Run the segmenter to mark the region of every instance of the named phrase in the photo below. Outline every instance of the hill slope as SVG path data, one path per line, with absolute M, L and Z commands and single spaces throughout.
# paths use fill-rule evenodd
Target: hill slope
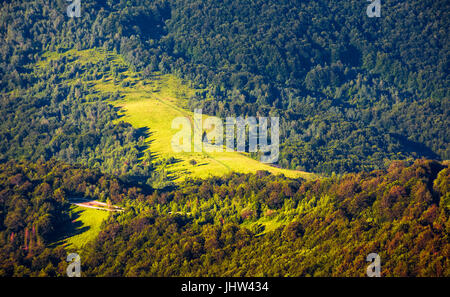
M 266 170 L 275 174 L 283 174 L 289 177 L 313 178 L 314 175 L 306 172 L 282 169 L 271 166 L 250 158 L 242 153 L 230 152 L 175 153 L 170 146 L 173 135 L 178 131 L 171 128 L 172 120 L 178 117 L 189 117 L 192 121 L 192 112 L 185 109 L 188 99 L 200 91 L 189 87 L 179 79 L 172 75 L 153 74 L 151 79 L 142 79 L 139 73 L 133 72 L 120 56 L 98 49 L 79 51 L 70 50 L 64 53 L 47 53 L 39 64 L 42 69 L 53 63 L 58 63 L 63 60 L 69 61 L 65 67 L 71 67 L 75 64 L 81 69 L 91 72 L 95 71 L 97 77 L 92 79 L 85 73 L 80 76 L 84 78 L 81 82 L 89 88 L 98 92 L 92 99 L 99 97 L 116 98 L 118 99 L 108 99 L 108 103 L 120 108 L 120 118 L 116 120 L 116 124 L 123 121 L 131 124 L 137 130 L 145 131 L 146 136 L 143 142 L 146 149 L 141 153 L 150 155 L 153 163 L 157 165 L 157 169 L 164 170 L 169 179 L 177 181 L 198 177 L 202 178 L 214 175 L 223 175 L 231 172 L 254 173 L 259 170 Z M 103 71 L 92 65 L 103 63 L 117 70 L 111 71 Z M 61 84 L 75 83 L 70 80 L 62 80 Z M 92 66 L 87 69 L 87 64 Z M 195 160 L 195 165 L 190 163 Z M 91 99 L 88 95 L 87 100 Z
M 137 70 L 148 76 L 157 71 L 167 74 L 171 73 L 194 82 L 201 92 L 189 100 L 189 108 L 202 107 L 205 113 L 223 117 L 278 113 L 281 118 L 282 149 L 279 165 L 286 168 L 325 173 L 357 171 L 384 168 L 389 160 L 426 157 L 440 159 L 449 159 L 449 76 L 448 1 L 390 1 L 382 4 L 382 17 L 370 19 L 365 13 L 368 4 L 364 1 L 345 0 L 338 3 L 327 1 L 197 1 L 175 0 L 83 1 L 83 17 L 71 19 L 66 16 L 66 3 L 62 1 L 27 0 L 6 2 L 0 11 L 1 56 L 1 89 L 6 92 L 22 88 L 27 89 L 34 83 L 24 66 L 39 59 L 41 52 L 65 49 L 88 49 L 99 47 L 119 53 Z
M 48 245 L 61 223 L 69 221 L 67 198 L 72 194 L 91 193 L 92 198 L 97 199 L 104 195 L 111 197 L 111 201 L 124 207 L 125 211 L 111 214 L 105 222 L 104 227 L 92 243 L 77 251 L 83 259 L 83 276 L 90 276 L 365 276 L 367 264 L 366 258 L 369 253 L 378 253 L 381 258 L 381 276 L 450 276 L 449 228 L 450 198 L 449 188 L 450 172 L 448 165 L 428 160 L 418 160 L 412 165 L 394 161 L 387 171 L 376 171 L 313 181 L 294 180 L 261 172 L 257 174 L 236 174 L 188 182 L 175 191 L 152 192 L 137 186 L 127 185 L 112 177 L 99 172 L 55 162 L 44 163 L 12 162 L 0 164 L 0 275 L 5 276 L 40 275 L 65 276 L 66 252 L 60 247 L 54 248 Z

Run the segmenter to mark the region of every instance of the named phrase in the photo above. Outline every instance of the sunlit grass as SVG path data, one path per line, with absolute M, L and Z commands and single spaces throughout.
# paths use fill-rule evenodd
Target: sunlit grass
M 281 174 L 293 178 L 301 177 L 309 179 L 315 176 L 313 174 L 300 171 L 281 169 L 265 164 L 246 156 L 246 154 L 235 152 L 218 152 L 208 153 L 204 152 L 176 153 L 172 150 L 171 141 L 177 131 L 171 128 L 172 120 L 177 117 L 187 117 L 192 119 L 192 112 L 186 108 L 188 99 L 193 96 L 199 91 L 190 87 L 180 79 L 173 75 L 168 74 L 154 73 L 151 79 L 139 79 L 138 73 L 131 71 L 121 56 L 101 49 L 91 49 L 82 51 L 70 50 L 59 54 L 49 53 L 44 56 L 48 58 L 39 66 L 44 67 L 48 61 L 65 55 L 70 62 L 85 65 L 90 63 L 94 64 L 102 60 L 107 60 L 111 68 L 120 69 L 119 74 L 114 78 L 111 71 L 104 73 L 102 79 L 91 81 L 92 87 L 99 92 L 119 94 L 120 99 L 108 102 L 120 108 L 122 117 L 118 120 L 127 122 L 136 128 L 148 128 L 149 134 L 145 141 L 148 146 L 148 150 L 155 159 L 154 161 L 173 158 L 177 161 L 163 167 L 175 181 L 182 181 L 188 178 L 203 178 L 223 175 L 233 171 L 244 173 L 254 173 L 259 170 L 266 170 L 274 174 Z
M 107 211 L 80 207 L 75 205 L 71 207 L 72 212 L 77 216 L 76 221 L 72 223 L 76 225 L 75 233 L 80 233 L 69 237 L 61 242 L 67 249 L 76 250 L 80 249 L 89 242 L 93 240 L 99 233 L 102 222 L 111 214 Z

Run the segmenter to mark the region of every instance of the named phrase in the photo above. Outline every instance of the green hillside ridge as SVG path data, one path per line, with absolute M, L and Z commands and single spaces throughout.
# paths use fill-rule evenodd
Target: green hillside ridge
M 98 154 L 90 151 L 100 151 L 102 147 L 91 144 L 78 146 L 73 155 L 66 147 L 47 148 L 35 142 L 49 143 L 48 136 L 34 132 L 40 128 L 35 125 L 13 131 L 10 135 L 8 130 L 22 119 L 14 113 L 21 108 L 25 118 L 47 103 L 52 93 L 51 86 L 62 77 L 75 79 L 79 69 L 65 69 L 66 61 L 52 66 L 53 70 L 36 81 L 24 66 L 38 62 L 43 52 L 51 52 L 57 59 L 61 48 L 85 49 L 100 48 L 119 53 L 131 67 L 149 79 L 156 71 L 188 80 L 200 92 L 188 100 L 190 109 L 202 108 L 205 113 L 222 117 L 238 115 L 249 116 L 277 113 L 280 117 L 281 144 L 279 166 L 286 168 L 326 174 L 367 171 L 386 168 L 391 160 L 426 158 L 442 160 L 449 159 L 449 75 L 447 68 L 449 58 L 448 1 L 391 1 L 383 4 L 383 18 L 369 18 L 366 14 L 367 3 L 363 1 L 291 1 L 259 0 L 254 1 L 146 0 L 111 1 L 83 0 L 82 18 L 67 18 L 65 1 L 47 1 L 25 0 L 11 2 L 0 8 L 0 34 L 2 38 L 0 61 L 0 86 L 4 93 L 38 89 L 37 93 L 27 91 L 25 103 L 13 98 L 1 108 L 10 108 L 0 116 L 11 121 L 0 130 L 4 145 L 0 147 L 0 157 L 38 160 L 42 154 L 45 161 L 54 156 L 66 162 L 76 161 L 118 175 L 146 176 L 148 169 L 128 170 L 139 166 L 134 160 L 126 165 L 119 154 L 133 156 L 134 145 L 118 149 L 112 146 Z M 102 135 L 116 133 L 118 126 L 107 130 L 103 121 L 95 130 L 98 142 L 112 142 Z M 77 112 L 84 113 L 71 106 L 60 120 L 49 126 L 55 131 Z M 80 140 L 72 129 L 65 129 L 61 137 L 67 146 Z M 60 91 L 50 114 L 55 114 L 62 99 L 68 97 L 68 90 Z M 87 65 L 89 76 L 96 76 L 95 65 Z M 102 57 L 86 57 L 87 61 L 101 61 Z M 43 96 L 33 104 L 29 104 L 37 94 Z M 18 139 L 10 139 L 18 132 L 22 132 Z M 87 130 L 86 126 L 77 128 L 83 132 Z
M 192 118 L 192 113 L 186 109 L 188 98 L 193 96 L 199 91 L 190 87 L 175 75 L 155 73 L 151 79 L 141 79 L 139 74 L 131 70 L 120 55 L 100 49 L 82 50 L 70 50 L 60 54 L 52 52 L 43 54 L 43 59 L 38 65 L 46 68 L 51 60 L 57 60 L 66 57 L 69 62 L 68 67 L 73 63 L 77 63 L 83 66 L 96 64 L 101 60 L 107 60 L 117 72 L 107 73 L 97 73 L 103 78 L 89 81 L 89 87 L 103 93 L 117 94 L 120 99 L 108 101 L 120 109 L 121 118 L 115 122 L 124 121 L 130 123 L 135 128 L 148 129 L 148 135 L 144 141 L 148 147 L 144 153 L 150 153 L 155 163 L 160 164 L 159 169 L 165 168 L 170 179 L 178 182 L 190 178 L 204 178 L 210 176 L 219 176 L 230 172 L 253 173 L 259 170 L 265 170 L 275 174 L 283 174 L 291 178 L 301 177 L 307 179 L 315 178 L 314 174 L 301 171 L 283 169 L 264 164 L 245 155 L 245 153 L 231 152 L 174 153 L 171 147 L 171 140 L 177 130 L 171 129 L 172 120 L 177 117 L 187 117 Z M 67 80 L 63 83 L 75 83 L 75 80 Z M 88 103 L 91 98 L 87 98 Z
M 450 43 L 449 24 L 450 0 L 382 1 L 382 17 L 367 17 L 368 1 L 236 0 L 129 0 L 123 1 L 83 0 L 80 18 L 67 15 L 67 1 L 24 0 L 3 2 L 0 8 L 0 223 L 0 276 L 67 276 L 67 253 L 76 252 L 82 256 L 82 276 L 134 277 L 177 276 L 279 277 L 306 276 L 367 276 L 367 254 L 376 253 L 381 257 L 381 276 L 450 276 L 450 99 Z M 172 150 L 173 118 L 186 117 L 193 124 L 193 111 L 201 108 L 204 117 L 280 117 L 280 159 L 273 165 L 259 162 L 258 153 L 210 152 L 177 153 Z M 117 206 L 120 211 L 114 212 L 77 207 L 75 197 Z
M 153 74 L 152 79 L 141 79 L 139 73 L 132 71 L 120 55 L 100 49 L 93 49 L 80 51 L 72 49 L 55 52 L 45 52 L 38 63 L 26 66 L 36 77 L 44 79 L 45 74 L 55 65 L 64 66 L 66 70 L 59 77 L 55 78 L 56 88 L 69 87 L 75 96 L 71 104 L 94 105 L 104 98 L 104 104 L 110 104 L 120 109 L 118 118 L 109 124 L 119 126 L 122 121 L 132 124 L 135 129 L 141 128 L 147 130 L 147 137 L 141 140 L 142 147 L 147 147 L 141 153 L 140 160 L 135 160 L 133 164 L 145 164 L 150 160 L 156 167 L 152 171 L 164 172 L 168 179 L 180 183 L 189 178 L 205 178 L 211 176 L 220 176 L 233 172 L 254 173 L 260 170 L 266 170 L 274 174 L 283 174 L 288 177 L 309 179 L 314 178 L 314 174 L 298 171 L 283 169 L 264 164 L 241 153 L 174 153 L 170 147 L 171 138 L 177 131 L 171 129 L 171 119 L 180 116 L 191 117 L 192 113 L 188 111 L 186 106 L 188 98 L 199 91 L 189 87 L 174 75 Z M 91 209 L 82 209 L 71 207 L 71 214 L 78 217 L 75 223 L 78 227 L 67 234 L 63 235 L 64 239 L 60 239 L 55 243 L 69 249 L 79 249 L 98 235 L 102 221 L 107 217 L 107 213 Z M 96 67 L 100 62 L 109 66 L 109 71 L 101 71 L 100 67 Z M 51 148 L 58 140 L 57 136 L 44 145 Z M 128 162 L 127 157 L 113 152 L 113 155 L 119 155 L 123 162 Z M 278 222 L 265 220 L 264 224 L 281 224 Z M 48 121 L 50 114 L 43 117 L 41 122 Z M 124 169 L 112 167 L 116 174 Z M 83 91 L 75 101 L 77 90 Z M 105 154 L 105 163 L 111 162 Z M 81 139 L 89 136 L 81 134 Z M 101 156 L 101 152 L 96 150 L 96 154 Z M 91 167 L 98 167 L 93 162 Z M 169 160 L 177 160 L 173 164 Z M 101 200 L 107 199 L 105 194 Z M 75 74 L 71 69 L 76 69 Z M 41 94 L 36 94 L 37 99 Z M 67 129 L 65 124 L 62 128 Z M 82 90 L 87 88 L 88 92 Z
M 392 162 L 387 171 L 375 171 L 309 181 L 270 175 L 264 172 L 253 174 L 232 174 L 187 182 L 177 189 L 166 191 L 149 191 L 139 186 L 121 182 L 114 177 L 89 168 L 66 164 L 56 161 L 44 162 L 12 161 L 0 164 L 0 185 L 2 189 L 0 224 L 0 276 L 66 276 L 67 251 L 63 245 L 52 245 L 52 239 L 61 232 L 61 226 L 74 221 L 97 219 L 85 212 L 78 217 L 69 211 L 71 193 L 93 192 L 95 200 L 104 193 L 109 193 L 111 202 L 124 208 L 124 212 L 114 212 L 103 222 L 98 236 L 80 236 L 70 239 L 75 244 L 82 244 L 74 250 L 83 258 L 83 276 L 266 276 L 366 276 L 366 258 L 369 253 L 378 253 L 382 260 L 382 276 L 448 276 L 450 272 L 448 233 L 450 226 L 449 214 L 450 196 L 449 188 L 450 174 L 449 163 L 429 160 L 416 160 L 412 165 L 402 161 Z

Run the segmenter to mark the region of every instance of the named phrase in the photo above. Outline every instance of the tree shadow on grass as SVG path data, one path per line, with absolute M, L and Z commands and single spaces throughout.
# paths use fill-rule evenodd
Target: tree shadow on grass
M 49 246 L 54 247 L 66 244 L 68 238 L 81 234 L 89 230 L 91 228 L 88 226 L 84 226 L 82 221 L 78 219 L 81 217 L 82 210 L 76 211 L 71 211 L 71 219 L 61 226 L 57 232 L 57 234 L 54 239 L 52 244 Z

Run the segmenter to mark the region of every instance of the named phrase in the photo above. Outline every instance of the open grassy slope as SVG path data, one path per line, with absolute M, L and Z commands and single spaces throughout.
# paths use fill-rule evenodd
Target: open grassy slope
M 290 177 L 309 177 L 307 173 L 281 169 L 257 161 L 237 152 L 226 152 L 174 153 L 171 146 L 171 140 L 177 130 L 171 129 L 172 120 L 177 117 L 188 117 L 192 120 L 193 114 L 179 107 L 184 105 L 183 99 L 192 91 L 172 75 L 158 75 L 149 85 L 145 82 L 137 82 L 130 88 L 121 88 L 122 99 L 113 103 L 122 108 L 124 117 L 123 119 L 138 128 L 149 127 L 151 135 L 146 140 L 149 145 L 149 150 L 158 158 L 174 158 L 176 162 L 167 166 L 167 170 L 178 180 L 188 177 L 206 177 L 210 175 L 222 175 L 231 171 L 244 172 L 255 172 L 259 170 L 267 170 L 275 174 L 281 173 Z M 114 88 L 113 85 L 104 83 L 101 88 Z M 195 160 L 195 165 L 191 164 L 190 160 Z
M 94 97 L 100 93 L 107 93 L 118 94 L 118 99 L 108 103 L 120 108 L 121 117 L 120 121 L 127 121 L 136 128 L 143 128 L 149 133 L 144 141 L 148 146 L 148 151 L 161 168 L 164 167 L 168 174 L 176 182 L 180 182 L 187 178 L 215 176 L 219 176 L 233 171 L 245 173 L 254 173 L 259 170 L 267 170 L 274 174 L 282 174 L 293 178 L 300 177 L 308 179 L 315 177 L 312 173 L 277 168 L 260 162 L 238 152 L 208 152 L 176 153 L 171 149 L 171 141 L 174 134 L 179 131 L 171 128 L 172 120 L 177 117 L 187 117 L 192 121 L 193 113 L 186 108 L 188 98 L 195 95 L 198 90 L 189 87 L 187 83 L 173 75 L 154 73 L 151 79 L 140 79 L 138 73 L 132 71 L 119 55 L 99 49 L 83 50 L 84 51 L 70 50 L 63 53 L 48 52 L 43 55 L 42 61 L 38 63 L 37 67 L 49 67 L 50 60 L 57 60 L 65 57 L 67 68 L 77 63 L 86 73 L 92 73 L 95 65 L 101 61 L 107 61 L 111 71 L 99 72 L 97 79 L 81 80 L 97 91 Z M 57 242 L 70 249 L 79 249 L 98 234 L 101 223 L 110 214 L 104 211 L 73 206 L 72 210 L 76 218 L 69 236 Z M 266 220 L 253 224 L 264 226 L 263 233 L 273 229 L 284 223 L 274 220 Z M 62 83 L 71 85 L 77 83 L 78 79 L 62 77 Z M 94 98 L 86 98 L 86 105 Z
M 255 172 L 259 170 L 267 170 L 274 174 L 283 174 L 291 178 L 301 177 L 309 179 L 313 177 L 313 174 L 299 171 L 280 169 L 260 162 L 249 157 L 242 153 L 234 152 L 215 152 L 209 153 L 205 152 L 177 153 L 172 150 L 171 143 L 173 135 L 179 131 L 171 128 L 172 120 L 177 117 L 188 117 L 192 121 L 193 113 L 187 110 L 186 105 L 189 97 L 195 95 L 196 90 L 190 87 L 180 79 L 173 75 L 155 73 L 151 79 L 139 79 L 138 74 L 130 70 L 120 55 L 98 49 L 81 51 L 71 50 L 64 53 L 46 53 L 46 59 L 39 64 L 44 67 L 48 60 L 60 58 L 64 54 L 70 63 L 78 63 L 85 66 L 89 63 L 95 65 L 98 61 L 106 59 L 113 69 L 117 70 L 115 75 L 112 70 L 104 74 L 102 78 L 90 82 L 92 87 L 101 92 L 119 94 L 120 98 L 109 103 L 121 108 L 122 120 L 130 123 L 136 128 L 146 128 L 150 135 L 145 139 L 148 150 L 175 181 L 181 181 L 187 178 L 197 177 L 202 178 L 214 175 L 222 175 L 233 171 L 245 173 Z
M 78 250 L 82 248 L 85 244 L 92 240 L 97 236 L 100 231 L 100 227 L 103 221 L 111 214 L 107 211 L 100 210 L 81 207 L 80 206 L 72 205 L 71 209 L 74 220 L 66 231 L 68 235 L 65 239 L 61 239 L 54 244 L 61 244 L 68 249 L 73 250 Z

